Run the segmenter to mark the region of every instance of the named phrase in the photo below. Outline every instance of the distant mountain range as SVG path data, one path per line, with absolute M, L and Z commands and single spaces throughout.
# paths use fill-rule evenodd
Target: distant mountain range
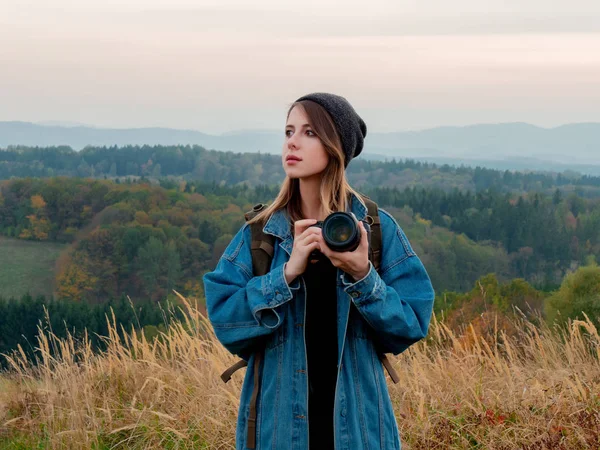
M 550 128 L 543 128 L 525 123 L 505 123 L 472 125 L 461 127 L 450 126 L 438 127 L 424 130 L 386 133 L 369 133 L 365 142 L 365 148 L 361 157 L 380 160 L 395 158 L 410 158 L 452 164 L 484 165 L 489 167 L 540 170 L 561 170 L 570 169 L 589 173 L 600 174 L 600 123 L 579 123 Z M 67 145 L 78 151 L 87 146 L 101 146 L 197 144 L 209 149 L 238 152 L 258 152 L 276 154 L 280 153 L 284 135 L 282 131 L 245 130 L 217 135 L 212 135 L 193 130 L 182 130 L 167 128 L 136 128 L 126 129 L 100 128 L 73 123 L 49 122 L 42 124 L 15 122 L 0 122 L 0 149 L 12 145 L 39 146 Z

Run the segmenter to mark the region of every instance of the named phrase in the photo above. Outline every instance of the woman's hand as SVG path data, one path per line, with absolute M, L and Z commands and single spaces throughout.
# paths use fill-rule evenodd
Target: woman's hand
M 368 256 L 368 236 L 365 228 L 363 222 L 359 221 L 359 225 L 361 232 L 361 239 L 358 247 L 353 252 L 337 252 L 330 249 L 325 242 L 322 236 L 321 230 L 319 227 L 319 248 L 322 253 L 329 258 L 332 264 L 352 276 L 355 281 L 362 279 L 368 274 L 370 266 Z
M 306 270 L 307 262 L 310 253 L 316 249 L 320 249 L 320 239 L 322 240 L 319 227 L 311 227 L 318 221 L 315 219 L 304 219 L 294 222 L 294 239 L 292 252 L 289 259 L 284 268 L 284 274 L 288 285 L 298 276 L 302 274 Z

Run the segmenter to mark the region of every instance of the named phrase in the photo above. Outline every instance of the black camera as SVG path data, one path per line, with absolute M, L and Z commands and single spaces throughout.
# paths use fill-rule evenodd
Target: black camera
M 340 252 L 354 251 L 359 246 L 361 239 L 361 231 L 357 220 L 353 214 L 339 211 L 341 212 L 334 212 L 327 216 L 324 221 L 319 221 L 312 226 L 318 227 L 322 229 L 322 235 L 327 246 L 333 251 Z M 321 253 L 319 250 L 314 250 L 310 255 L 310 259 L 317 259 Z

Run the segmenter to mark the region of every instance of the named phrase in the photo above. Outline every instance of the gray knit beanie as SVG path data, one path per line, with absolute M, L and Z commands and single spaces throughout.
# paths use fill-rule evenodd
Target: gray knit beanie
M 313 101 L 323 107 L 329 113 L 332 118 L 340 137 L 345 158 L 344 167 L 347 167 L 351 159 L 358 156 L 362 150 L 367 132 L 367 128 L 365 123 L 350 104 L 344 97 L 328 93 L 313 93 L 300 97 L 296 102 L 307 100 Z

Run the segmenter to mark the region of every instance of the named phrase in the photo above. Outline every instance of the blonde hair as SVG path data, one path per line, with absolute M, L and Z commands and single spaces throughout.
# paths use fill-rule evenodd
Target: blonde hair
M 361 194 L 348 184 L 344 164 L 344 154 L 342 150 L 341 140 L 331 117 L 326 110 L 316 103 L 308 100 L 292 103 L 287 113 L 288 118 L 294 106 L 302 108 L 306 114 L 309 123 L 313 131 L 321 141 L 329 157 L 329 162 L 322 174 L 320 190 L 320 201 L 326 215 L 339 211 L 346 211 L 351 193 L 361 199 Z M 301 200 L 298 178 L 292 179 L 286 176 L 276 197 L 271 204 L 249 221 L 249 224 L 260 221 L 266 223 L 273 213 L 285 208 L 292 223 L 302 219 Z

